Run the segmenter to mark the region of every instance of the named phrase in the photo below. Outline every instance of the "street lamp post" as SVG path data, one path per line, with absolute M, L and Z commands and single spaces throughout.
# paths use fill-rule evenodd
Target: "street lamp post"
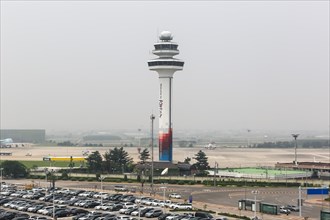
M 250 193 L 254 194 L 254 219 L 258 219 L 257 216 L 256 211 L 257 213 L 257 194 L 259 194 L 259 191 L 258 190 L 254 190 Z
M 45 174 L 45 183 L 46 181 L 45 186 L 45 197 L 47 197 L 47 190 L 48 186 L 47 188 L 48 185 L 47 176 L 49 172 L 48 169 L 46 169 L 44 170 Z
M 1 177 L 0 188 L 0 191 L 2 191 L 2 187 L 3 177 L 3 169 L 1 166 L 0 171 L 1 175 L 0 173 Z
M 141 193 L 140 196 L 140 201 L 138 203 L 139 216 L 139 220 L 141 220 Z
M 53 202 L 52 200 L 53 204 L 53 220 L 55 220 L 55 201 L 54 203 L 55 197 L 55 191 L 53 191 Z
M 219 163 L 215 162 L 214 171 L 214 187 L 216 187 L 216 176 L 217 172 L 218 164 Z
M 55 201 L 54 203 L 55 197 L 55 183 L 53 189 L 52 195 L 53 193 L 53 202 L 52 200 L 53 206 L 53 214 L 52 217 L 53 215 L 53 220 L 55 220 Z M 53 181 L 55 181 L 54 171 L 55 172 L 53 169 L 51 172 L 53 176 L 52 179 L 53 177 Z
M 99 178 L 101 182 L 101 196 L 100 194 L 101 200 L 101 205 L 103 205 L 103 194 L 102 196 L 103 188 L 103 180 L 106 178 L 101 176 Z
M 154 192 L 154 180 L 153 182 L 154 174 L 154 156 L 153 149 L 154 141 L 153 136 L 154 136 L 153 132 L 154 128 L 153 129 L 155 116 L 153 114 L 150 116 L 151 122 L 151 157 L 152 161 L 151 164 L 151 185 L 152 195 Z
M 167 188 L 167 187 L 164 186 L 159 188 L 163 189 L 163 208 L 164 214 L 166 212 L 165 205 L 165 199 L 166 197 L 165 192 Z
M 294 137 L 295 143 L 295 157 L 294 161 L 295 165 L 298 165 L 297 160 L 297 139 L 299 135 L 300 134 L 292 134 L 293 139 Z
M 138 132 L 139 138 L 138 136 L 139 140 L 139 147 L 141 150 L 141 129 L 139 128 L 138 130 L 139 134 Z

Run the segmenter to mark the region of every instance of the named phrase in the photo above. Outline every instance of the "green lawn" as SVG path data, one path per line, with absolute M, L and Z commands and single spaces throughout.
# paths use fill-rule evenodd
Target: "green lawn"
M 31 168 L 34 166 L 41 167 L 50 167 L 48 166 L 57 167 L 68 167 L 70 162 L 58 161 L 49 163 L 51 162 L 48 161 L 18 161 L 23 164 L 28 168 L 30 169 Z M 78 162 L 76 162 L 74 167 L 80 167 L 80 163 Z M 3 162 L 2 160 L 1 163 Z

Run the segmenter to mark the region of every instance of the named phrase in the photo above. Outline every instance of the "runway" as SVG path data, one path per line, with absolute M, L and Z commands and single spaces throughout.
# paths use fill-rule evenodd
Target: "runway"
M 199 150 L 203 150 L 208 158 L 209 163 L 212 168 L 215 162 L 219 163 L 219 168 L 234 167 L 247 167 L 270 166 L 274 166 L 277 162 L 282 163 L 292 162 L 294 159 L 294 149 L 278 149 L 236 148 L 233 147 L 229 148 L 221 148 L 219 147 L 213 150 L 195 147 L 193 148 L 174 148 L 173 151 L 174 163 L 180 161 L 182 162 L 187 157 L 193 158 Z M 12 153 L 12 156 L 1 156 L 0 160 L 41 160 L 45 156 L 72 156 L 81 157 L 85 151 L 93 152 L 94 151 L 99 151 L 102 155 L 107 151 L 115 147 L 70 147 L 48 146 L 41 146 L 33 145 L 29 147 L 1 148 L 1 152 L 7 152 Z M 298 161 L 303 162 L 313 162 L 314 160 L 318 162 L 329 162 L 329 151 L 323 148 L 324 149 L 298 149 L 297 156 Z M 139 156 L 137 147 L 124 147 L 124 149 L 135 162 L 139 161 L 138 156 Z M 154 157 L 157 162 L 158 156 L 158 149 L 154 148 Z M 192 158 L 192 164 L 194 161 Z

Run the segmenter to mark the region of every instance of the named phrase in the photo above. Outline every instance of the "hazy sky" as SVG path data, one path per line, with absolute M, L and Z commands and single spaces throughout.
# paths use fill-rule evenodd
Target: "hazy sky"
M 148 70 L 147 60 L 156 57 L 150 54 L 159 32 L 166 29 L 173 33 L 175 42 L 179 44 L 180 54 L 176 57 L 185 61 L 184 70 L 174 75 L 173 120 L 174 130 L 193 129 L 244 129 L 329 130 L 329 1 L 197 1 L 97 1 L 13 1 L 1 1 L 1 128 L 43 128 L 49 130 L 93 130 L 149 128 L 151 112 L 158 115 L 158 74 Z

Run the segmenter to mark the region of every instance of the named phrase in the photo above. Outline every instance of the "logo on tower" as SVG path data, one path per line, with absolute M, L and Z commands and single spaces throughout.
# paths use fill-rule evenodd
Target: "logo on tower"
M 159 112 L 160 110 L 159 118 L 163 117 L 162 116 L 163 106 L 163 100 L 159 100 Z

